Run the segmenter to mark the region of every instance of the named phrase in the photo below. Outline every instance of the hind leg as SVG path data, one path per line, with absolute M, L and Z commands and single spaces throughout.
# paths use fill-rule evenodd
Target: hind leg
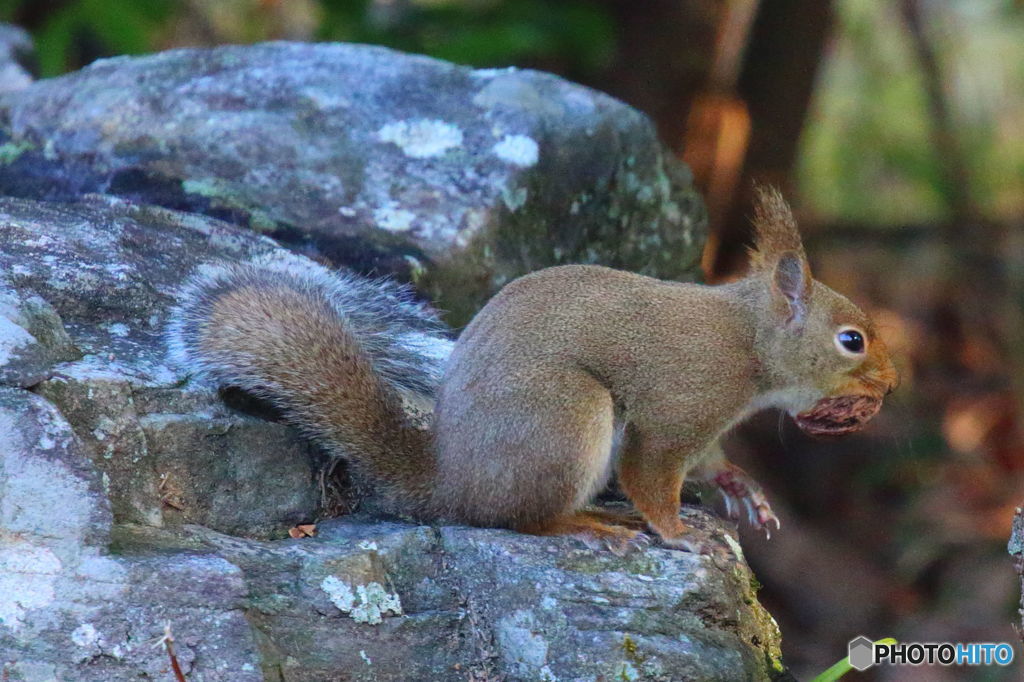
M 472 525 L 513 528 L 532 522 L 569 516 L 585 507 L 605 482 L 610 468 L 614 413 L 613 402 L 607 390 L 584 372 L 550 372 L 543 381 L 522 379 L 524 385 L 540 384 L 528 393 L 517 393 L 518 384 L 508 388 L 499 398 L 482 397 L 473 401 L 474 383 L 451 405 L 442 405 L 437 422 L 438 486 L 433 498 L 443 503 L 447 516 Z
M 588 511 L 578 511 L 538 522 L 517 526 L 515 530 L 529 534 L 546 536 L 569 535 L 582 541 L 591 549 L 607 549 L 618 556 L 623 556 L 630 552 L 647 546 L 650 541 L 648 536 L 638 531 L 606 523 L 600 516 Z
M 617 509 L 612 509 L 604 507 L 591 507 L 584 510 L 595 519 L 607 524 L 615 526 L 619 526 L 635 530 L 644 531 L 649 528 L 647 521 L 640 512 L 634 509 L 621 508 Z

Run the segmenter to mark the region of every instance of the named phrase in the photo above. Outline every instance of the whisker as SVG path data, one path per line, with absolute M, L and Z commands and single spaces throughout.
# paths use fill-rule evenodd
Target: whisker
M 777 424 L 777 432 L 780 444 L 782 445 L 784 452 L 787 448 L 784 438 L 784 427 L 785 412 L 779 409 L 778 414 L 779 414 Z

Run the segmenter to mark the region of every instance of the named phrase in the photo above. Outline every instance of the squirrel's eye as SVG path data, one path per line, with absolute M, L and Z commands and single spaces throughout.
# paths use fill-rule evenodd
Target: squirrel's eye
M 839 331 L 836 335 L 836 341 L 842 350 L 852 354 L 862 354 L 865 349 L 865 342 L 863 334 L 858 330 L 846 328 Z

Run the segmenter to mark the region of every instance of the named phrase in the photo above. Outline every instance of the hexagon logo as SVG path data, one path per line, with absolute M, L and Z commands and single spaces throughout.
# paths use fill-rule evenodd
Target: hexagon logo
M 851 666 L 858 671 L 863 671 L 874 665 L 873 642 L 864 636 L 860 636 L 849 642 L 848 655 L 848 659 Z

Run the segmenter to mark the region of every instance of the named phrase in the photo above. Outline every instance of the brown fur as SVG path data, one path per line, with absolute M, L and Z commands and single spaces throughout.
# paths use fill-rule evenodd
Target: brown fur
M 752 270 L 762 270 L 774 267 L 777 256 L 788 251 L 794 252 L 803 258 L 804 250 L 792 211 L 778 190 L 770 187 L 758 186 L 756 190 L 753 224 L 755 235 L 755 246 L 750 253 L 750 266 Z
M 703 463 L 712 469 L 726 467 L 716 443 L 724 432 L 751 413 L 771 405 L 797 414 L 811 414 L 818 402 L 837 396 L 868 396 L 879 401 L 897 379 L 887 353 L 862 310 L 812 278 L 791 212 L 776 192 L 762 191 L 755 221 L 758 236 L 750 275 L 739 282 L 716 287 L 667 282 L 597 266 L 565 266 L 538 271 L 510 283 L 481 310 L 456 343 L 438 397 L 432 443 L 427 435 L 404 422 L 398 396 L 378 378 L 336 312 L 310 292 L 287 288 L 236 288 L 220 296 L 210 312 L 202 343 L 211 361 L 250 363 L 258 376 L 274 378 L 263 391 L 284 406 L 295 423 L 377 477 L 411 513 L 544 534 L 571 533 L 624 548 L 637 534 L 584 509 L 616 465 L 623 489 L 651 528 L 675 547 L 687 530 L 678 517 L 679 492 L 687 472 Z M 865 357 L 844 357 L 832 340 L 840 325 L 858 326 L 869 341 Z M 615 423 L 625 424 L 620 455 L 613 460 Z
M 408 424 L 399 397 L 374 371 L 372 365 L 326 301 L 288 287 L 258 289 L 244 286 L 224 293 L 214 302 L 200 339 L 201 350 L 208 359 L 245 364 L 239 370 L 264 378 L 256 393 L 265 394 L 281 406 L 293 423 L 380 481 L 404 511 L 424 513 L 435 473 L 428 434 Z

